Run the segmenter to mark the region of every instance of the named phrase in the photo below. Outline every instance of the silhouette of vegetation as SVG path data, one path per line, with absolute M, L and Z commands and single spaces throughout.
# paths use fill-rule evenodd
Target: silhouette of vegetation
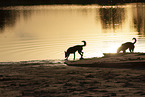
M 144 0 L 1 0 L 0 2 L 0 6 L 4 6 L 15 5 L 33 5 L 48 4 L 115 4 L 122 3 L 137 2 L 145 2 Z

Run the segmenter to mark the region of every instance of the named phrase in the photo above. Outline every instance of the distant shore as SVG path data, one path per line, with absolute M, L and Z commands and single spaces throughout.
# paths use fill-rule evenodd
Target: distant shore
M 1 0 L 0 2 L 0 6 L 11 6 L 22 5 L 26 6 L 27 5 L 45 5 L 60 4 L 79 4 L 83 5 L 92 4 L 107 5 L 112 5 L 121 4 L 128 3 L 132 3 L 143 2 L 141 3 L 145 2 L 144 0 L 104 0 L 106 1 L 102 0 L 30 0 L 32 1 L 28 0 L 20 0 L 22 1 L 18 0 Z

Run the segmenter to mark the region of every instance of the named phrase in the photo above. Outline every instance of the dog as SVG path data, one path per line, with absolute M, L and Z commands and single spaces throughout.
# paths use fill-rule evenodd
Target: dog
M 117 49 L 117 53 L 120 53 L 118 52 L 123 51 L 123 53 L 126 53 L 126 51 L 128 48 L 131 54 L 134 50 L 136 41 L 137 41 L 136 38 L 131 39 L 135 41 L 132 43 L 133 42 L 128 42 L 124 43 Z
M 77 50 L 80 55 L 81 55 L 81 59 L 83 59 L 83 52 L 82 51 L 84 46 L 86 46 L 86 41 L 81 41 L 85 44 L 83 45 L 76 45 L 67 49 L 67 51 L 65 51 L 65 57 L 67 61 L 70 54 L 74 54 L 74 61 L 75 59 L 75 53 Z

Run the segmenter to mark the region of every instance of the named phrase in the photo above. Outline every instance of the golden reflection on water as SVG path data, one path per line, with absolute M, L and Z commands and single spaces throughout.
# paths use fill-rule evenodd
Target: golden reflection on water
M 118 47 L 123 43 L 127 41 L 132 41 L 132 37 L 136 37 L 138 41 L 137 40 L 135 51 L 138 52 L 144 52 L 145 48 L 144 44 L 145 40 L 144 34 L 145 32 L 144 30 L 145 26 L 144 24 L 145 20 L 145 9 L 144 4 L 129 4 L 127 5 L 106 6 L 90 5 L 85 6 L 75 5 L 64 5 L 32 6 L 21 6 L 0 8 L 1 19 L 2 17 L 4 21 L 0 23 L 0 61 L 12 61 L 33 60 L 60 59 L 64 59 L 64 51 L 66 51 L 68 47 L 73 46 L 78 44 L 82 44 L 81 40 L 85 40 L 87 42 L 87 46 L 83 48 L 85 58 L 94 57 L 98 57 L 102 56 L 102 53 L 115 53 Z M 81 57 L 77 54 L 76 54 L 77 58 Z M 74 58 L 71 54 L 70 59 Z

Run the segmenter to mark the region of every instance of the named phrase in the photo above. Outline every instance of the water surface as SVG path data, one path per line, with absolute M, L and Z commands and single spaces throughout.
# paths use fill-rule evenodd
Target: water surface
M 134 3 L 134 4 L 119 5 L 113 6 L 86 5 L 85 6 L 77 5 L 54 5 L 26 6 L 22 6 L 4 7 L 0 8 L 0 62 L 18 61 L 39 60 L 53 60 L 60 59 L 60 60 L 64 59 L 64 51 L 66 51 L 68 47 L 78 44 L 84 44 L 80 41 L 84 40 L 87 42 L 87 46 L 83 48 L 85 58 L 92 57 L 97 57 L 102 56 L 102 53 L 114 53 L 121 44 L 122 43 L 129 41 L 133 42 L 132 38 L 136 36 L 137 40 L 135 52 L 145 52 L 145 10 L 145 3 L 137 3 L 139 4 Z M 77 54 L 76 54 L 77 58 L 81 57 Z M 71 54 L 70 59 L 74 58 Z

